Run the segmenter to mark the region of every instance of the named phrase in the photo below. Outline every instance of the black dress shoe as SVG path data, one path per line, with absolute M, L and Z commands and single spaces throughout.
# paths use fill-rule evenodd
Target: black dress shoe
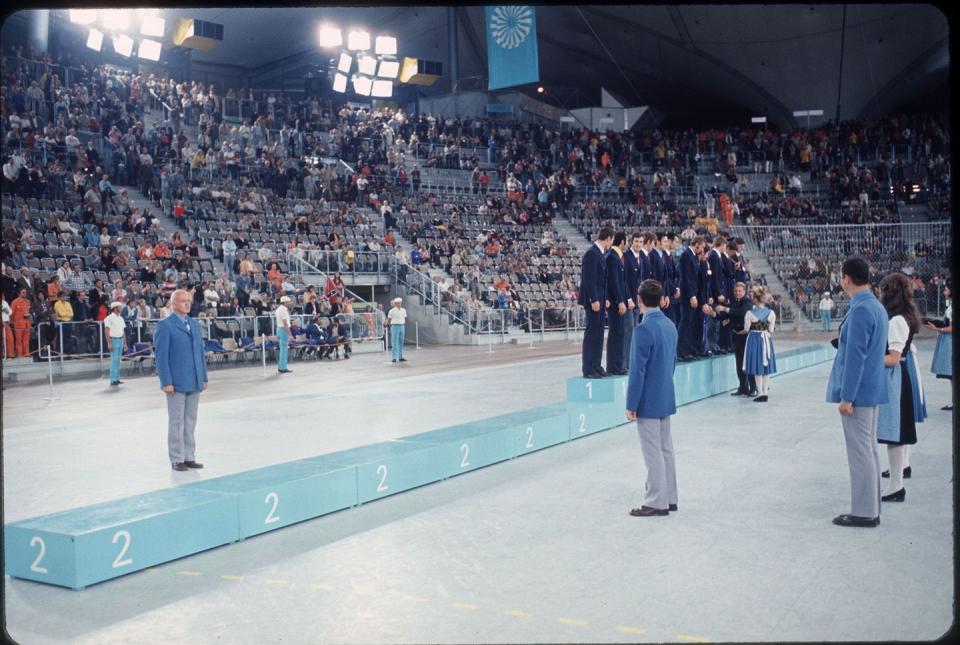
M 746 395 L 749 397 L 756 397 L 758 396 L 758 392 L 755 390 L 751 391 Z
M 753 399 L 754 402 L 767 402 L 768 400 L 768 396 L 766 395 L 761 395 Z
M 608 373 L 612 375 L 628 375 L 629 371 L 626 369 L 622 369 L 617 371 L 609 372 Z
M 946 405 L 941 408 L 941 410 L 946 411 L 951 411 L 953 410 L 953 406 L 951 405 Z
M 584 378 L 591 379 L 601 379 L 605 376 L 604 375 L 598 372 L 594 372 L 588 374 L 584 376 Z
M 902 474 L 903 478 L 911 478 L 912 472 L 912 467 L 908 466 L 908 467 L 904 468 Z M 890 474 L 889 470 L 886 470 L 881 473 L 881 477 L 885 478 L 889 478 Z
M 677 504 L 669 504 L 668 506 L 668 510 L 672 512 L 674 512 L 678 510 L 678 508 Z
M 399 362 L 407 362 L 407 359 L 403 358 L 401 358 L 400 357 Z
M 746 396 L 749 394 L 748 393 L 741 390 L 737 390 L 737 391 L 731 393 L 730 395 L 733 396 Z
M 665 516 L 669 514 L 669 509 L 657 509 L 643 505 L 641 508 L 634 508 L 629 513 L 631 516 L 638 517 L 661 516 Z
M 286 369 L 282 370 L 278 370 L 278 373 L 292 373 L 292 370 Z
M 842 514 L 833 519 L 833 524 L 840 526 L 863 527 L 875 527 L 880 524 L 880 520 L 879 516 L 872 518 L 868 518 L 846 514 Z
M 901 489 L 893 493 L 887 495 L 883 495 L 880 499 L 884 502 L 901 502 L 905 501 L 905 488 L 901 488 Z
M 195 461 L 186 461 L 182 463 L 188 468 L 198 469 L 202 469 L 204 466 L 203 464 Z
M 172 469 L 176 471 L 184 471 L 188 470 L 188 467 L 182 462 L 174 462 L 176 463 L 172 463 Z

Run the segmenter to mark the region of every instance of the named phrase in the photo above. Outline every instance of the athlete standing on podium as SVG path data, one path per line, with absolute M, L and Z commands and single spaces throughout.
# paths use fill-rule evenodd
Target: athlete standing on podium
M 605 255 L 611 244 L 614 234 L 610 227 L 602 227 L 598 233 L 596 242 L 584 255 L 582 259 L 580 284 L 578 302 L 585 308 L 586 323 L 582 349 L 582 373 L 585 378 L 601 378 L 606 375 L 601 365 L 603 347 L 603 317 L 606 306 L 607 278 Z

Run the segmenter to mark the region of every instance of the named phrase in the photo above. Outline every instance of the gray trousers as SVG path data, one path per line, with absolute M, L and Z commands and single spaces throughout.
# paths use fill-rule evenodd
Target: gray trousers
M 670 428 L 670 416 L 661 418 L 637 418 L 637 427 L 641 445 L 641 449 L 646 469 L 646 485 L 643 505 L 658 509 L 667 509 L 669 504 L 677 504 L 677 489 L 674 454 Z
M 624 318 L 624 354 L 623 363 L 624 369 L 629 369 L 630 357 L 632 342 L 632 338 L 633 332 L 638 323 L 640 313 L 638 307 L 631 310 L 629 310 Z
M 878 406 L 859 407 L 855 405 L 853 415 L 841 417 L 847 454 L 851 485 L 851 515 L 873 519 L 880 516 L 881 499 L 880 464 L 877 437 Z
M 168 421 L 168 451 L 171 463 L 176 463 L 195 460 L 195 432 L 200 391 L 188 393 L 176 392 L 167 395 Z

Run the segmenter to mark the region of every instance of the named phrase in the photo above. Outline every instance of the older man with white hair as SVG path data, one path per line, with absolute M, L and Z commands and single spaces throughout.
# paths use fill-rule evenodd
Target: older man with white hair
M 290 336 L 291 317 L 290 312 L 287 306 L 292 300 L 289 296 L 285 295 L 280 298 L 280 303 L 275 312 L 275 316 L 279 348 L 278 365 L 278 373 L 291 373 L 292 370 L 287 369 L 288 351 Z
M 120 368 L 122 353 L 125 347 L 125 336 L 126 322 L 121 314 L 124 304 L 115 300 L 110 305 L 111 312 L 104 320 L 104 331 L 107 338 L 107 347 L 111 354 L 110 373 L 110 385 L 115 387 L 120 385 Z
M 402 298 L 397 297 L 392 300 L 393 308 L 390 309 L 386 317 L 386 322 L 390 329 L 392 350 L 392 363 L 405 362 L 408 360 L 403 357 L 403 348 L 405 333 L 405 323 L 407 315 L 407 311 L 402 306 Z
M 195 462 L 195 431 L 200 393 L 206 389 L 208 380 L 204 354 L 204 342 L 199 322 L 189 316 L 192 300 L 190 293 L 182 288 L 172 292 L 170 305 L 173 312 L 156 326 L 155 337 L 156 369 L 161 382 L 161 387 L 166 395 L 168 411 L 168 452 L 173 470 L 184 471 L 190 468 L 203 468 L 203 464 Z

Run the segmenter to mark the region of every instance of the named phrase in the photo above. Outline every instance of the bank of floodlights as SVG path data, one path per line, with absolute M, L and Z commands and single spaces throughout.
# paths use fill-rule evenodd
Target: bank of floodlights
M 101 51 L 106 34 L 110 36 L 114 52 L 119 55 L 128 58 L 133 55 L 133 47 L 137 44 L 137 56 L 143 60 L 159 61 L 162 46 L 161 41 L 165 32 L 166 20 L 159 16 L 157 9 L 140 9 L 135 12 L 130 9 L 72 9 L 68 11 L 71 23 L 90 26 L 86 43 L 87 47 L 96 51 Z M 127 33 L 131 31 L 145 37 L 137 40 Z M 135 25 L 135 16 L 139 23 Z
M 373 38 L 369 32 L 361 29 L 342 30 L 335 26 L 325 23 L 318 27 L 317 36 L 319 48 L 339 50 L 331 61 L 332 69 L 332 90 L 338 93 L 346 93 L 350 86 L 355 94 L 367 97 L 392 98 L 394 81 L 399 77 L 401 64 L 396 58 L 397 52 L 397 37 L 380 35 Z

